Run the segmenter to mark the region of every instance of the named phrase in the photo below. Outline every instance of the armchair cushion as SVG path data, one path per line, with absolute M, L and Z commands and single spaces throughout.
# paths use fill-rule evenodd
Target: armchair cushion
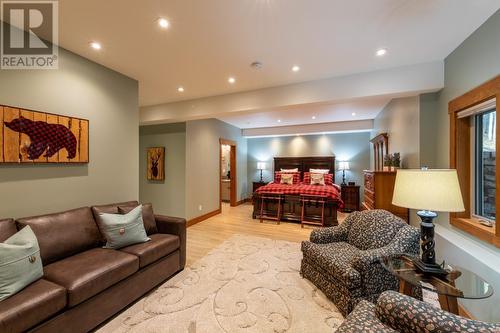
M 436 308 L 429 304 L 399 293 L 392 291 L 386 291 L 379 297 L 375 311 L 377 316 L 381 322 L 399 332 L 410 333 L 449 332 L 500 332 L 500 324 L 491 324 L 479 321 L 471 320 L 464 318 Z
M 364 250 L 380 248 L 390 243 L 401 227 L 408 225 L 400 218 L 387 211 L 378 209 L 378 210 L 363 211 L 356 216 L 356 221 L 351 226 L 347 238 L 347 242 L 359 249 Z
M 398 332 L 389 327 L 382 324 L 375 314 L 375 305 L 363 299 L 355 308 L 346 318 L 342 325 L 337 329 L 336 333 L 353 333 L 357 332 L 370 333 L 394 333 Z
M 356 288 L 361 286 L 361 276 L 359 272 L 352 267 L 351 262 L 358 254 L 359 250 L 350 244 L 344 242 L 340 242 L 325 244 L 317 244 L 310 242 L 302 242 L 302 250 L 304 257 L 307 260 L 312 261 L 319 268 L 343 283 L 348 288 Z

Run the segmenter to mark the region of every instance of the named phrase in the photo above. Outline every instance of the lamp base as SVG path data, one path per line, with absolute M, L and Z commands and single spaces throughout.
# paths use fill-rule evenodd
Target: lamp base
M 416 258 L 412 260 L 412 261 L 417 270 L 424 274 L 429 275 L 447 275 L 449 272 L 444 269 L 441 265 L 437 264 L 427 264 L 423 262 L 420 258 Z

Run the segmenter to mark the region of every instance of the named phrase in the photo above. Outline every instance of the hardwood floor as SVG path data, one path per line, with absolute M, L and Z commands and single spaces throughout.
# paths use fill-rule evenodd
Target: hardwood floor
M 233 207 L 223 203 L 222 208 L 222 213 L 192 226 L 187 229 L 187 265 L 191 264 L 197 260 L 205 256 L 209 251 L 217 246 L 227 239 L 236 234 L 243 234 L 295 242 L 300 242 L 308 239 L 310 233 L 315 227 L 307 226 L 301 228 L 300 224 L 283 222 L 278 226 L 275 221 L 265 221 L 261 224 L 258 219 L 252 219 L 252 204 L 245 204 Z M 340 222 L 345 218 L 345 214 L 339 212 L 338 218 Z

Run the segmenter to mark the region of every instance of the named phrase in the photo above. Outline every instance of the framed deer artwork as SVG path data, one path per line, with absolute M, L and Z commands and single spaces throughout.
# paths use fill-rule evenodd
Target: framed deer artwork
M 152 147 L 147 149 L 147 179 L 155 181 L 163 181 L 165 178 L 165 147 Z
M 15 107 L 0 105 L 0 163 L 89 163 L 89 120 L 53 114 Z

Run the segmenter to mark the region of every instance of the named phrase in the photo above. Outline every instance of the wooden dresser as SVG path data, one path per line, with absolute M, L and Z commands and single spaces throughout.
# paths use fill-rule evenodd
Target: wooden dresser
M 384 209 L 393 213 L 408 222 L 409 220 L 409 211 L 408 209 L 392 205 L 392 197 L 395 183 L 396 171 L 378 171 L 364 170 L 364 202 L 362 202 L 362 210 L 380 209 Z

